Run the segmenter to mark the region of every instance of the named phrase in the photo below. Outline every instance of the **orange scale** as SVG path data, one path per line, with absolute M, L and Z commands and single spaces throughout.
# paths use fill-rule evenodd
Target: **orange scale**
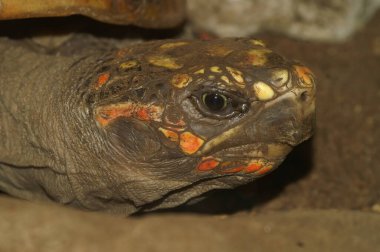
M 261 175 L 268 173 L 272 168 L 272 166 L 266 166 L 262 168 L 257 172 L 257 173 Z
M 204 144 L 204 140 L 199 137 L 195 135 L 190 132 L 183 132 L 180 136 L 180 147 L 184 153 L 189 154 L 193 154 L 198 151 L 200 147 Z
M 210 160 L 206 160 L 200 163 L 197 168 L 200 171 L 207 171 L 211 170 L 215 168 L 219 165 L 220 162 L 214 159 L 208 159 Z
M 150 116 L 147 108 L 141 107 L 138 110 L 137 108 L 136 114 L 136 118 L 140 120 L 147 121 L 148 121 L 150 120 Z
M 95 85 L 95 89 L 98 89 L 104 85 L 108 81 L 110 77 L 110 73 L 104 73 L 100 75 L 99 76 Z
M 262 164 L 257 163 L 253 163 L 253 164 L 248 165 L 245 170 L 245 172 L 250 173 L 255 172 L 261 169 L 262 168 Z

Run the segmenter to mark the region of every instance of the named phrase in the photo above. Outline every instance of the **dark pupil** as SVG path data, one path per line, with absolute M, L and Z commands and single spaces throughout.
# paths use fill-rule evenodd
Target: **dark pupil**
M 204 97 L 204 102 L 207 107 L 212 111 L 218 112 L 225 108 L 226 104 L 226 98 L 223 96 L 219 94 L 215 93 L 209 93 L 211 94 L 206 94 Z

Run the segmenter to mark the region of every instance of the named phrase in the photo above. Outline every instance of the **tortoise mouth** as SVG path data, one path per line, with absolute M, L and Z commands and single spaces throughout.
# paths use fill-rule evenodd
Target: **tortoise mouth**
M 223 160 L 216 158 L 208 157 L 201 160 L 197 167 L 198 171 L 204 172 L 213 170 L 211 171 L 221 174 L 231 174 L 235 173 L 248 174 L 262 175 L 265 174 L 277 166 L 274 165 L 278 162 L 271 161 L 263 158 L 245 159 L 241 158 L 240 160 Z
M 211 155 L 201 158 L 200 162 L 198 163 L 197 170 L 203 172 L 211 171 L 223 174 L 231 174 L 236 173 L 261 175 L 265 174 L 279 165 L 286 155 L 291 151 L 292 147 L 287 144 L 275 143 L 265 144 L 262 143 L 258 144 L 249 144 L 241 146 L 236 146 L 221 150 Z
M 291 150 L 293 146 L 287 143 L 262 143 L 254 143 L 236 146 L 229 147 L 218 151 L 211 155 L 218 157 L 241 158 L 259 158 L 276 159 L 284 156 L 288 154 Z

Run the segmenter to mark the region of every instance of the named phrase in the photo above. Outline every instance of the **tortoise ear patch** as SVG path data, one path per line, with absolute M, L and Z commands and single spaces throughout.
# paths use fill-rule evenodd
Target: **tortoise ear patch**
M 95 119 L 102 127 L 106 126 L 116 119 L 121 117 L 128 118 L 132 117 L 142 121 L 155 121 L 160 122 L 163 111 L 161 107 L 154 105 L 146 105 L 137 103 L 129 102 L 124 102 L 124 103 L 108 105 L 97 108 L 95 112 Z

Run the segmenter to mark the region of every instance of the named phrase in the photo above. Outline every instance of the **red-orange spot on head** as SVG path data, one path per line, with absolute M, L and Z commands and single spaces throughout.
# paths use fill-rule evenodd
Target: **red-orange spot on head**
M 126 117 L 131 117 L 133 113 L 134 106 L 130 103 L 126 103 L 126 104 L 115 105 L 111 105 L 101 108 L 97 111 L 96 118 L 97 121 L 103 126 L 105 126 L 110 122 L 116 118 L 121 116 Z
M 261 169 L 262 166 L 263 168 L 263 165 L 259 163 L 251 163 L 253 164 L 249 164 L 245 170 L 245 172 L 249 173 L 251 172 L 255 172 Z
M 149 114 L 148 109 L 144 107 L 140 107 L 136 112 L 136 115 L 137 119 L 141 120 L 146 121 L 150 120 L 150 118 Z
M 313 75 L 312 71 L 308 68 L 304 66 L 296 65 L 294 67 L 298 77 L 299 77 L 303 85 L 308 87 L 312 87 L 313 85 L 314 80 L 313 79 Z
M 269 166 L 266 166 L 260 169 L 257 173 L 261 175 L 265 174 L 271 170 L 272 169 L 272 165 L 267 165 Z
M 135 112 L 135 117 L 140 120 L 145 121 L 159 121 L 161 120 L 162 110 L 160 107 L 153 105 L 138 105 Z
M 196 152 L 204 143 L 204 140 L 198 137 L 190 132 L 185 132 L 180 135 L 180 147 L 184 153 L 188 154 L 192 154 Z
M 132 102 L 124 102 L 126 103 L 114 104 L 105 106 L 97 109 L 95 119 L 99 122 L 101 126 L 105 126 L 115 119 L 119 117 L 133 117 L 140 120 L 145 121 L 161 121 L 162 112 L 162 108 L 158 106 L 152 105 L 137 104 Z
M 204 161 L 199 164 L 197 168 L 200 171 L 207 171 L 211 170 L 215 168 L 219 165 L 219 161 L 218 161 L 214 159 L 208 159 Z
M 98 89 L 102 86 L 108 81 L 110 77 L 110 73 L 104 73 L 100 75 L 99 76 L 95 85 L 95 89 Z
M 178 134 L 175 132 L 167 129 L 161 128 L 158 129 L 164 134 L 165 138 L 166 136 L 170 141 L 177 142 L 178 142 L 179 138 Z
M 102 126 L 104 126 L 102 127 L 106 126 L 109 122 L 110 121 L 107 115 L 96 115 L 96 118 L 95 118 L 98 123 Z

